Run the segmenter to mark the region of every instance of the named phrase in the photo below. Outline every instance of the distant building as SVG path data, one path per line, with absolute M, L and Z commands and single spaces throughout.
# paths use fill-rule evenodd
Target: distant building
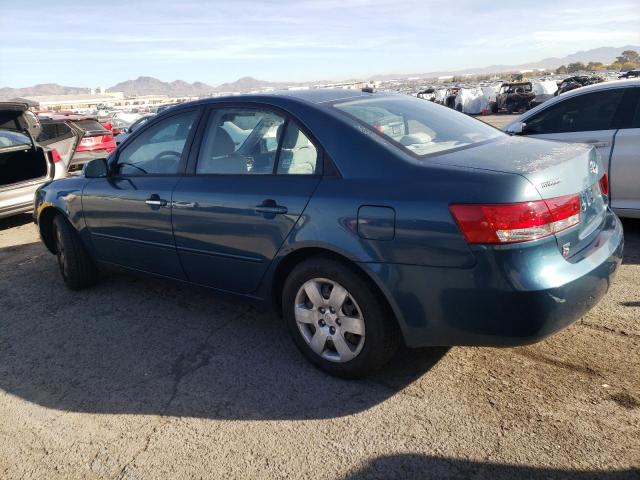
M 61 95 L 38 95 L 15 98 L 14 101 L 19 101 L 27 103 L 33 108 L 38 110 L 49 111 L 69 110 L 95 108 L 99 105 L 112 105 L 119 99 L 123 98 L 122 92 L 116 92 L 107 94 L 93 94 Z

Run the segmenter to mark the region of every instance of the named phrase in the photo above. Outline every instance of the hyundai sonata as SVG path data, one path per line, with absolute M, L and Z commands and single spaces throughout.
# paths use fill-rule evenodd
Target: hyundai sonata
M 331 373 L 351 377 L 364 375 L 385 363 L 402 342 L 409 347 L 455 345 L 509 346 L 536 342 L 578 319 L 604 295 L 623 254 L 622 225 L 608 206 L 607 179 L 595 148 L 510 136 L 458 112 L 408 96 L 367 91 L 313 90 L 204 100 L 172 107 L 130 135 L 107 160 L 95 160 L 86 165 L 83 176 L 55 181 L 37 191 L 35 215 L 44 244 L 57 258 L 64 282 L 73 290 L 93 285 L 101 269 L 120 268 L 178 280 L 272 305 L 283 317 L 296 345 L 314 364 Z

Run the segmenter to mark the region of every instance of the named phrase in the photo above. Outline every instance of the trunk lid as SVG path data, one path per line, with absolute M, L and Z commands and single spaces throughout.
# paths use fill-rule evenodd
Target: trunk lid
M 605 171 L 599 154 L 595 148 L 586 145 L 548 141 L 506 136 L 498 140 L 436 157 L 431 160 L 437 163 L 518 174 L 526 178 L 536 190 L 543 200 L 569 195 L 580 195 L 580 224 L 555 234 L 559 248 L 565 258 L 570 258 L 588 246 L 603 226 L 608 202 L 607 195 L 602 194 L 599 182 Z

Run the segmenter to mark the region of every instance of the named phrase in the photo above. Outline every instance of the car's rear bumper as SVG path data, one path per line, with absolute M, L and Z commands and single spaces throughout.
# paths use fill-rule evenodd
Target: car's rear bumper
M 389 299 L 398 319 L 407 345 L 411 347 L 438 345 L 466 345 L 511 346 L 536 342 L 567 326 L 582 316 L 597 303 L 608 290 L 614 273 L 621 262 L 624 243 L 622 225 L 614 213 L 608 213 L 605 227 L 588 248 L 569 261 L 563 258 L 554 239 L 533 243 L 516 248 L 493 248 L 481 246 L 474 249 L 478 262 L 470 269 L 428 267 L 392 264 L 360 264 L 370 273 Z
M 2 218 L 32 211 L 34 202 L 34 196 L 36 191 L 40 186 L 49 181 L 49 177 L 45 177 L 33 180 L 0 188 L 0 218 Z

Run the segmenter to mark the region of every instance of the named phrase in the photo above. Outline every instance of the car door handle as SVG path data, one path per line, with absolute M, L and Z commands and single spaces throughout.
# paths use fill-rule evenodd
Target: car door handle
M 262 204 L 255 206 L 255 211 L 259 213 L 270 214 L 286 214 L 288 211 L 287 207 L 279 205 L 273 200 L 267 198 Z
M 586 142 L 586 143 L 595 147 L 598 148 L 608 147 L 609 146 L 609 142 L 604 142 L 597 140 L 590 140 Z
M 167 205 L 167 201 L 163 199 L 160 198 L 158 194 L 152 194 L 149 198 L 145 200 L 146 205 L 157 206 L 165 206 Z
M 195 202 L 174 201 L 173 201 L 171 205 L 175 208 L 193 208 L 197 207 L 198 204 Z

